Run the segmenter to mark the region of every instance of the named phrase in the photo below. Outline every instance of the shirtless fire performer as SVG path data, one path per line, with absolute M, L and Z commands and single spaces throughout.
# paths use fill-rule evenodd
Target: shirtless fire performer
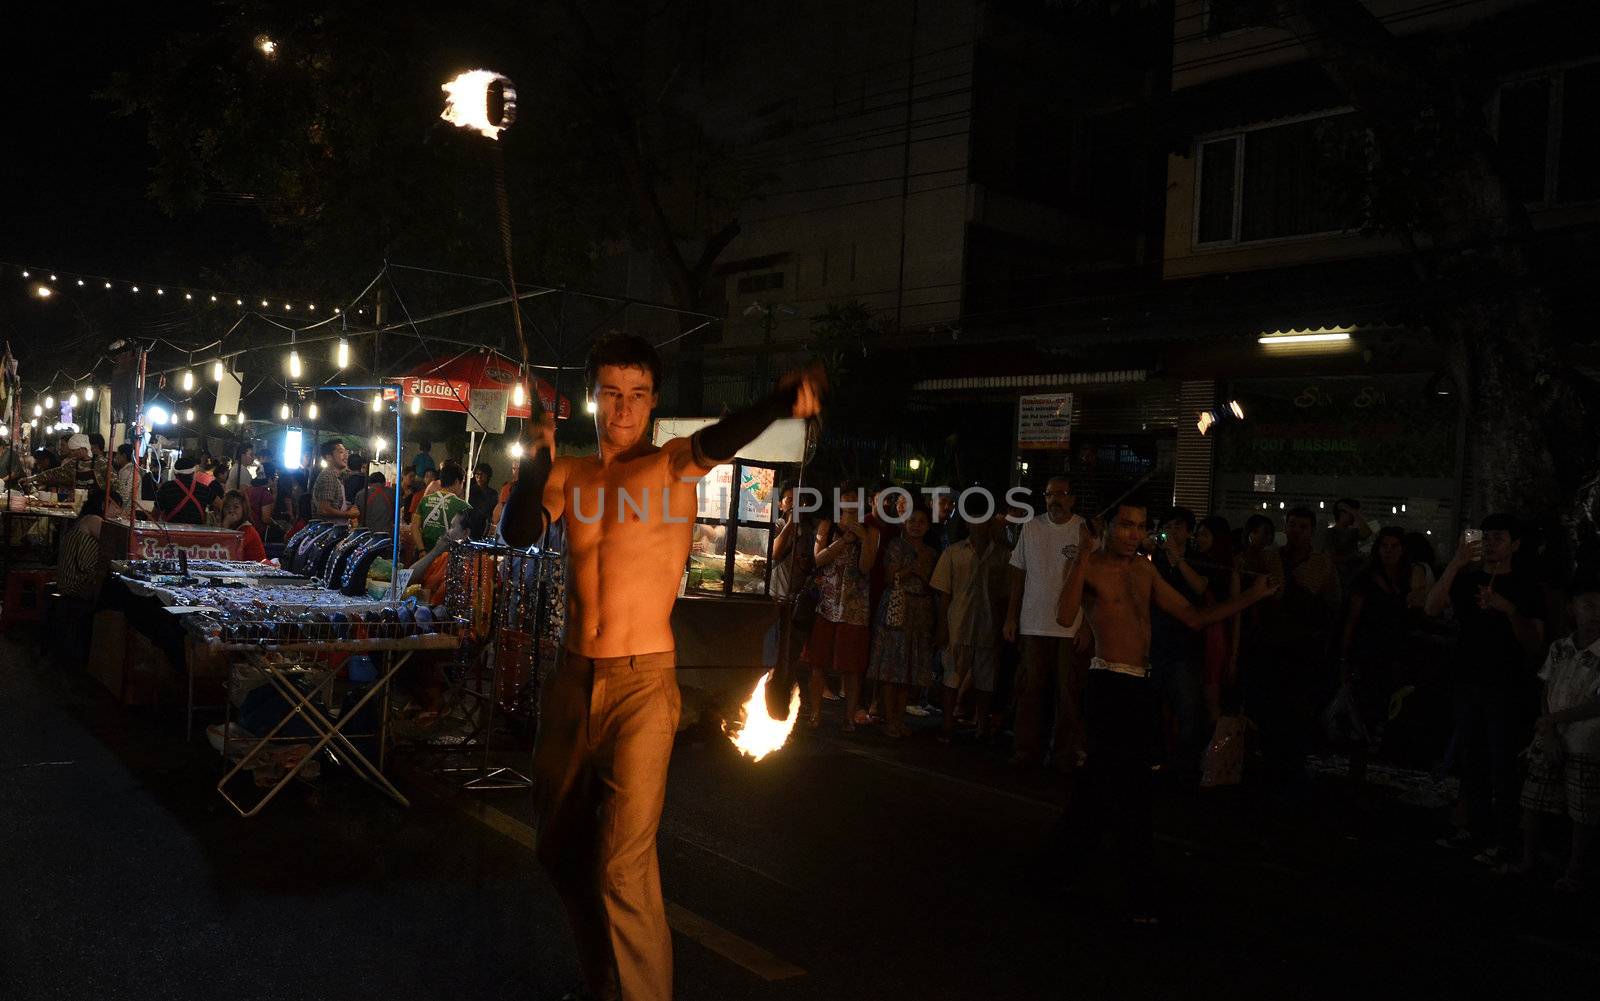
M 554 419 L 548 415 L 525 431 L 526 454 L 502 518 L 505 541 L 521 548 L 536 542 L 546 527 L 566 514 L 567 610 L 564 659 L 542 695 L 542 719 L 534 765 L 538 815 L 537 854 L 563 899 L 587 989 L 571 997 L 655 1001 L 672 995 L 672 946 L 661 894 L 656 838 L 673 738 L 680 712 L 670 615 L 689 552 L 697 505 L 695 483 L 716 465 L 729 460 L 776 419 L 817 415 L 826 381 L 818 365 L 784 375 L 772 396 L 690 436 L 656 448 L 646 436 L 661 382 L 661 363 L 653 346 L 637 337 L 614 335 L 596 343 L 587 360 L 586 385 L 594 396 L 598 455 L 553 459 Z
M 1059 600 L 1058 621 L 1071 624 L 1085 604 L 1096 651 L 1089 668 L 1084 709 L 1089 757 L 1064 823 L 1066 859 L 1082 860 L 1095 847 L 1110 813 L 1115 812 L 1119 857 L 1134 922 L 1146 925 L 1156 923 L 1151 875 L 1151 765 L 1155 705 L 1148 678 L 1152 603 L 1194 631 L 1227 618 L 1274 593 L 1275 583 L 1263 576 L 1239 597 L 1203 610 L 1195 609 L 1137 552 L 1148 531 L 1148 510 L 1144 503 L 1125 499 L 1116 509 L 1105 550 L 1100 552 L 1100 538 L 1086 534 L 1085 557 L 1071 564 Z

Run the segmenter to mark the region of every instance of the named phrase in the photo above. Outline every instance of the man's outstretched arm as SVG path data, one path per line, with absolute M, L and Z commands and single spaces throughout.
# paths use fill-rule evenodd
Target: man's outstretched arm
M 1229 601 L 1200 610 L 1196 608 L 1150 567 L 1149 571 L 1153 576 L 1153 598 L 1156 605 L 1163 611 L 1182 622 L 1190 629 L 1197 630 L 1229 618 L 1257 602 L 1276 593 L 1276 588 L 1269 577 L 1263 576 L 1258 578 L 1251 587 Z
M 823 367 L 819 362 L 782 376 L 772 394 L 748 407 L 731 414 L 691 435 L 690 447 L 675 459 L 676 472 L 701 476 L 715 466 L 731 461 L 742 447 L 750 443 L 775 421 L 786 418 L 808 418 L 820 413 L 822 395 L 826 392 L 827 382 Z

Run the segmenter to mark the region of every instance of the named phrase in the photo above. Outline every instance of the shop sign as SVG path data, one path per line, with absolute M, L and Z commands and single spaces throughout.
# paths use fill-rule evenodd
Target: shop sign
M 1064 450 L 1069 448 L 1072 417 L 1073 393 L 1025 395 L 1018 400 L 1017 446 L 1019 450 Z

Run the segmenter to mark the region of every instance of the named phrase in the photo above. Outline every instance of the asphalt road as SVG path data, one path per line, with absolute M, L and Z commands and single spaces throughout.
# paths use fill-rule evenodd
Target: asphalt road
M 1558 901 L 1535 886 L 1506 881 L 1433 844 L 1440 812 L 1401 805 L 1379 791 L 1323 780 L 1308 799 L 1290 805 L 1241 794 L 1164 791 L 1159 804 L 1159 856 L 1168 921 L 1157 933 L 1124 922 L 1110 853 L 1090 861 L 1083 883 L 1062 891 L 1039 862 L 1061 793 L 1048 776 L 1013 774 L 995 750 L 839 734 L 828 726 L 757 766 L 741 760 L 719 739 L 679 741 L 660 844 L 682 999 L 880 999 L 1540 996 L 1600 983 L 1600 906 Z M 0 999 L 536 999 L 559 997 L 577 974 L 554 894 L 534 863 L 525 794 L 464 797 L 433 781 L 401 777 L 414 805 L 406 811 L 330 768 L 313 796 L 300 787 L 253 820 L 239 820 L 214 791 L 218 759 L 201 743 L 185 746 L 174 713 L 119 709 L 89 678 L 56 675 L 26 647 L 0 640 L 0 860 L 8 879 L 0 898 Z

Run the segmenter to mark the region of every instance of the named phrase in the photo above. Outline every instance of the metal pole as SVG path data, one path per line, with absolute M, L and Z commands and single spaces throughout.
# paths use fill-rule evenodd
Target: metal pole
M 397 387 L 397 396 L 395 410 L 395 433 L 396 479 L 391 488 L 394 513 L 391 529 L 391 579 L 390 592 L 391 604 L 398 604 L 401 592 L 398 585 L 400 574 L 400 543 L 401 517 L 399 484 L 402 474 L 401 463 L 403 459 L 402 445 L 404 402 L 404 380 Z

